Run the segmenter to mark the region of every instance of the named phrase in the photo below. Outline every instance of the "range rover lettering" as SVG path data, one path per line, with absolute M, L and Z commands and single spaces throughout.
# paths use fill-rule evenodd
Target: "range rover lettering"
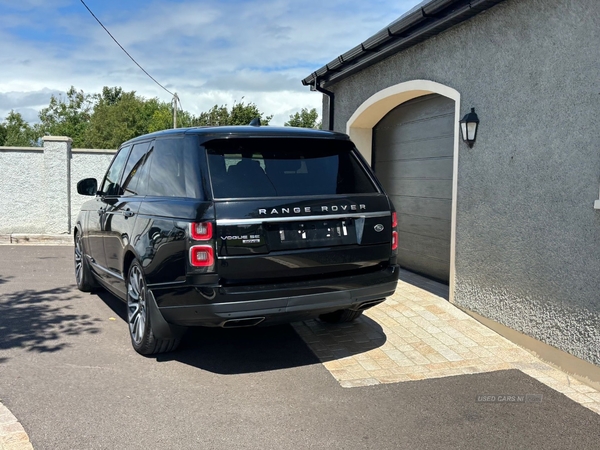
M 94 197 L 84 204 L 74 226 L 76 282 L 83 292 L 103 287 L 126 302 L 130 336 L 135 351 L 147 355 L 174 350 L 188 326 L 243 327 L 319 318 L 324 322 L 337 323 L 355 320 L 364 310 L 382 302 L 395 291 L 398 277 L 396 215 L 389 199 L 365 161 L 346 134 L 285 127 L 240 126 L 236 127 L 207 127 L 169 130 L 141 136 L 122 144 L 100 184 L 91 177 L 78 182 L 78 193 Z

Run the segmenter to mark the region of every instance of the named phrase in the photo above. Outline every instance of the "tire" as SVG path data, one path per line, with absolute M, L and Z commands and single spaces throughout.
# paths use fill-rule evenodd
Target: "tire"
M 78 233 L 75 238 L 74 259 L 75 276 L 78 289 L 83 292 L 91 292 L 98 289 L 99 286 L 93 275 L 89 266 L 89 262 L 83 250 L 80 233 Z
M 134 260 L 129 269 L 127 279 L 127 317 L 129 331 L 132 345 L 136 352 L 142 355 L 150 355 L 168 352 L 175 350 L 181 341 L 180 337 L 169 339 L 160 339 L 156 337 L 153 331 L 149 308 L 148 297 L 148 292 L 142 267 L 138 261 Z
M 348 309 L 344 309 L 320 315 L 319 319 L 324 322 L 334 324 L 344 323 L 351 322 L 355 320 L 362 315 L 363 311 L 361 310 L 357 311 Z

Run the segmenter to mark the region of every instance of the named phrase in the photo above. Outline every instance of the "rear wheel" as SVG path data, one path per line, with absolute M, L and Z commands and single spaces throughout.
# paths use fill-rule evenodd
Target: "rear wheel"
M 83 292 L 91 292 L 99 287 L 93 275 L 89 266 L 89 261 L 84 253 L 80 234 L 78 233 L 75 238 L 74 257 L 74 265 L 76 281 L 78 289 Z
M 334 324 L 351 322 L 355 320 L 362 315 L 363 311 L 361 310 L 357 311 L 348 309 L 344 309 L 320 315 L 319 318 L 321 321 Z
M 142 268 L 138 261 L 134 261 L 130 266 L 127 279 L 127 301 L 128 323 L 132 345 L 137 352 L 143 355 L 148 355 L 168 352 L 176 349 L 182 339 L 180 337 L 169 339 L 160 339 L 156 337 L 153 331 L 149 308 L 147 288 Z

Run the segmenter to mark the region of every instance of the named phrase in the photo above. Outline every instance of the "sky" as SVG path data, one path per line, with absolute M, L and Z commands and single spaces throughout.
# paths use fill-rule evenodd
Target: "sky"
M 254 0 L 83 0 L 92 11 L 139 64 L 167 89 L 178 94 L 184 109 L 196 115 L 216 105 L 231 105 L 235 102 L 255 103 L 264 114 L 274 116 L 270 125 L 283 125 L 290 115 L 304 108 L 316 108 L 321 115 L 322 95 L 300 84 L 302 79 L 382 29 L 420 2 L 420 0 L 324 0 L 318 1 Z M 170 102 L 172 97 L 143 73 L 114 42 L 89 13 L 80 0 L 0 0 L 0 122 L 13 110 L 18 111 L 28 122 L 37 123 L 39 109 L 48 106 L 51 95 L 62 96 L 71 86 L 90 94 L 101 92 L 103 86 L 117 86 L 145 97 Z

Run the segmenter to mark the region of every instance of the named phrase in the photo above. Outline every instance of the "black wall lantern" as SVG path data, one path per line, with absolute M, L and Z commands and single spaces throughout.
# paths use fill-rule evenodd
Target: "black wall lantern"
M 467 143 L 470 148 L 472 148 L 476 139 L 478 129 L 479 121 L 477 114 L 475 112 L 475 108 L 471 108 L 471 112 L 467 114 L 460 120 L 460 124 L 462 136 L 462 139 Z

